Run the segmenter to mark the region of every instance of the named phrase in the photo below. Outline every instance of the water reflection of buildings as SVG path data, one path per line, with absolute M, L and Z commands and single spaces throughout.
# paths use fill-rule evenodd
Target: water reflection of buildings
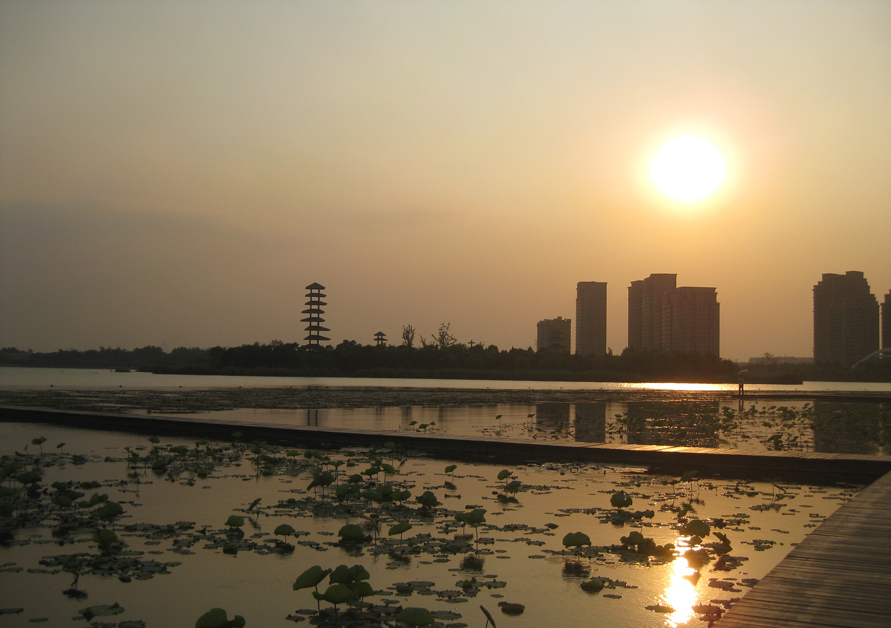
M 814 452 L 825 453 L 862 454 L 872 455 L 891 452 L 891 405 L 882 403 L 863 403 L 823 401 L 815 400 L 813 423 Z
M 580 403 L 575 405 L 575 440 L 580 442 L 601 443 L 606 442 L 606 418 L 607 406 L 606 402 L 598 402 L 594 403 Z

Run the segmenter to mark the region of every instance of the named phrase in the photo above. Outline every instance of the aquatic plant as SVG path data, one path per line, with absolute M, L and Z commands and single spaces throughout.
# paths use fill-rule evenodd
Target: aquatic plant
M 616 508 L 621 508 L 630 507 L 633 502 L 631 495 L 625 492 L 620 490 L 613 493 L 610 499 L 611 505 Z
M 243 628 L 246 624 L 244 617 L 236 614 L 232 620 L 228 619 L 227 612 L 221 608 L 214 608 L 201 616 L 195 623 L 195 628 Z
M 324 569 L 320 566 L 314 565 L 300 574 L 292 585 L 292 589 L 295 591 L 310 587 L 314 588 L 315 593 L 318 593 L 318 585 L 333 571 L 330 569 Z M 317 603 L 317 607 L 320 613 L 319 597 L 316 597 Z
M 354 524 L 348 524 L 341 527 L 338 533 L 340 539 L 340 543 L 344 545 L 363 543 L 371 540 L 371 536 L 365 534 L 361 526 Z
M 565 535 L 562 541 L 564 547 L 568 548 L 572 547 L 576 548 L 576 553 L 580 554 L 582 546 L 591 546 L 591 541 L 589 536 L 582 532 L 572 532 Z
M 496 624 L 492 616 L 486 608 L 482 605 L 480 605 L 480 608 L 484 614 L 487 620 L 484 628 L 487 628 L 491 622 L 492 628 L 496 628 Z
M 428 609 L 419 607 L 407 607 L 402 609 L 397 617 L 398 621 L 405 623 L 413 627 L 425 626 L 432 624 L 436 621 L 434 616 Z
M 421 495 L 416 498 L 421 507 L 421 509 L 426 511 L 437 506 L 441 504 L 433 492 L 428 490 Z
M 402 540 L 402 535 L 406 532 L 412 529 L 413 526 L 408 522 L 402 522 L 392 526 L 389 530 L 388 535 L 393 536 L 399 534 L 401 542 Z

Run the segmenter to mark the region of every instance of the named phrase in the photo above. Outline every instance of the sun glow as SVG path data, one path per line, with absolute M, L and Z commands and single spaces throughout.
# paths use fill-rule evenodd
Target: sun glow
M 651 161 L 650 168 L 650 176 L 657 188 L 670 197 L 685 202 L 691 202 L 701 200 L 713 192 L 723 182 L 725 175 L 725 159 L 713 144 L 704 138 L 693 135 L 682 135 L 669 141 L 662 146 Z

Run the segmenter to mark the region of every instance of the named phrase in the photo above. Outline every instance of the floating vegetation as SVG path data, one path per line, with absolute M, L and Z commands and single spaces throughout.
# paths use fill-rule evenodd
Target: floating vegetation
M 142 581 L 154 579 L 161 590 L 205 592 L 194 600 L 196 626 L 235 628 L 261 614 L 261 606 L 235 609 L 234 616 L 217 605 L 231 604 L 219 579 L 236 588 L 240 572 L 250 573 L 264 591 L 284 585 L 293 601 L 263 594 L 263 606 L 284 604 L 279 617 L 318 626 L 481 625 L 480 611 L 466 612 L 468 601 L 478 600 L 487 624 L 496 625 L 486 607 L 496 607 L 517 626 L 543 626 L 559 605 L 581 609 L 595 603 L 597 612 L 639 613 L 637 624 L 655 627 L 649 609 L 628 602 L 621 589 L 646 588 L 681 561 L 693 572 L 683 575 L 701 616 L 710 619 L 758 579 L 745 571 L 748 559 L 783 544 L 765 537 L 782 534 L 787 548 L 852 491 L 761 483 L 698 481 L 695 470 L 678 477 L 653 476 L 640 469 L 573 464 L 520 465 L 507 469 L 486 465 L 448 465 L 414 456 L 396 447 L 302 449 L 233 437 L 232 443 L 154 438 L 97 453 L 70 453 L 54 446 L 51 431 L 44 440 L 0 457 L 0 535 L 10 561 L 0 566 L 0 586 L 42 578 L 60 585 L 40 588 L 0 613 L 24 617 L 63 594 L 66 604 L 120 590 L 119 604 L 88 606 L 81 615 L 120 614 L 119 628 L 146 625 L 145 618 L 132 616 Z M 160 603 L 148 626 L 175 623 Z M 78 451 L 77 438 L 65 433 L 66 449 Z M 803 512 L 802 507 L 829 502 L 823 512 Z M 193 581 L 202 564 L 207 564 L 207 582 Z M 443 498 L 443 469 L 453 487 Z M 530 580 L 541 594 L 526 595 Z M 783 552 L 766 552 L 775 563 Z M 678 607 L 655 596 L 661 605 Z M 208 591 L 224 592 L 217 600 Z

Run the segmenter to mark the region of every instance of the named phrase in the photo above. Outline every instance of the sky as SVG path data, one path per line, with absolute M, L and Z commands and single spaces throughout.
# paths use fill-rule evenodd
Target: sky
M 534 348 L 537 320 L 574 317 L 577 281 L 608 282 L 608 347 L 617 354 L 627 346 L 627 290 L 631 282 L 655 273 L 677 273 L 679 286 L 715 286 L 721 309 L 721 355 L 727 358 L 813 355 L 812 290 L 823 274 L 862 270 L 880 303 L 891 289 L 891 6 L 887 0 L 605 1 L 196 1 L 0 1 L 0 346 L 31 350 L 228 346 L 276 340 L 303 343 L 306 285 L 325 285 L 330 342 L 372 343 L 377 330 L 397 344 L 406 324 L 427 338 L 445 321 L 459 341 Z M 663 142 L 689 132 L 709 139 L 725 157 L 727 177 L 714 194 L 689 204 L 664 196 L 648 177 L 649 162 Z

